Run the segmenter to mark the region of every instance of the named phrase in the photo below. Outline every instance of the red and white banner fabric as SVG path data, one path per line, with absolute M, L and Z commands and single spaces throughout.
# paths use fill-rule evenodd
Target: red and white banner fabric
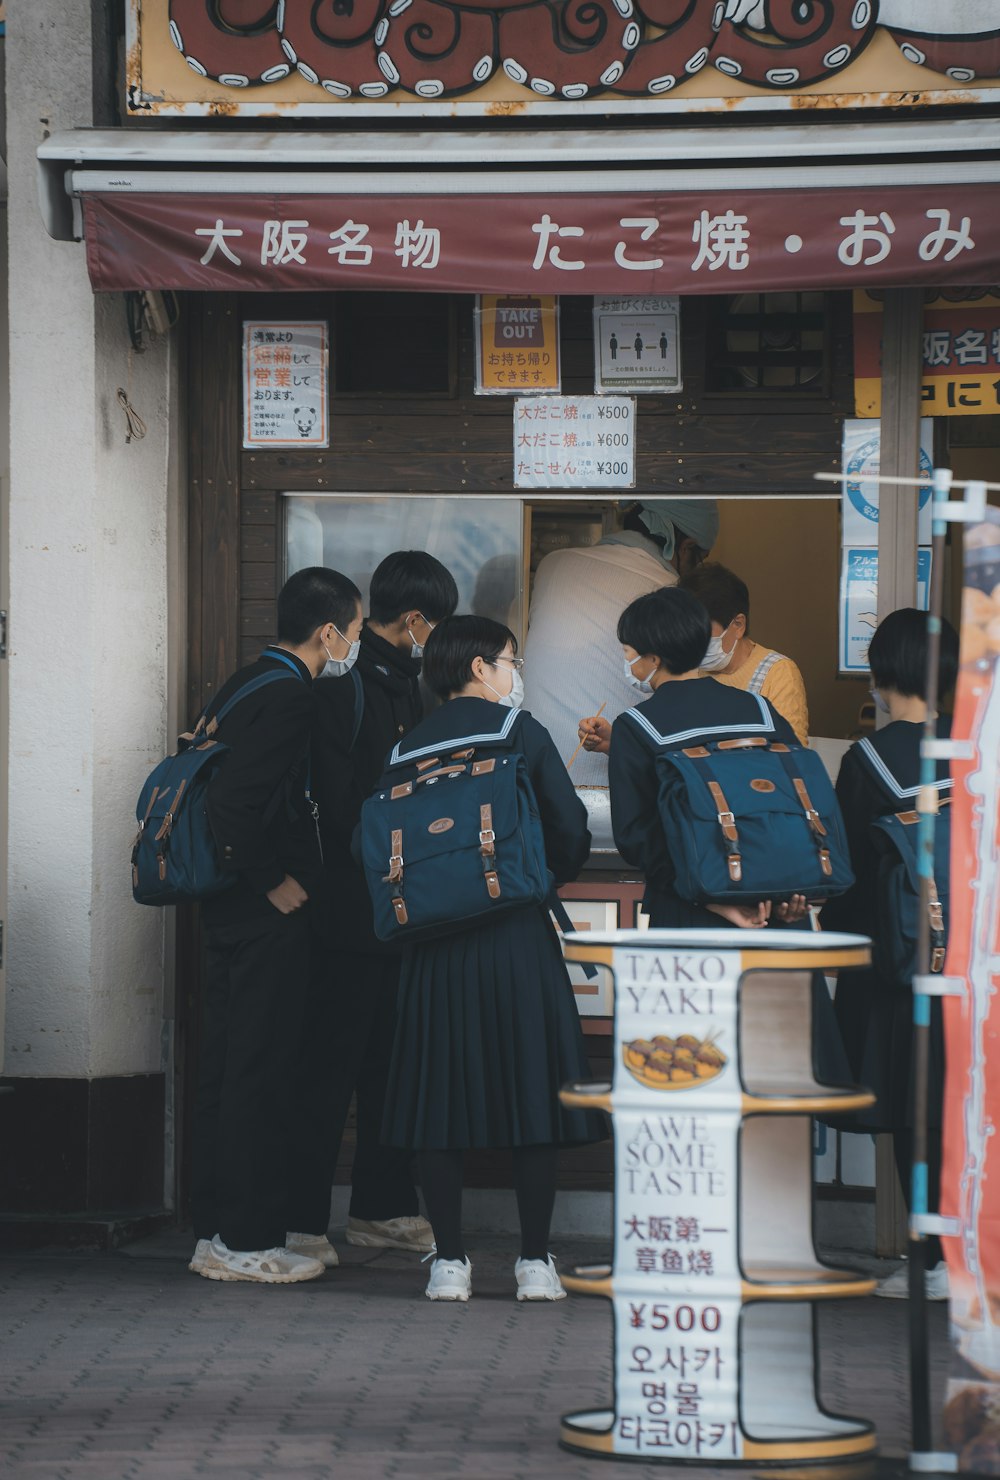
M 1000 1474 L 1000 1038 L 1000 624 L 1000 511 L 988 509 L 985 521 L 966 528 L 960 675 L 952 736 L 968 745 L 967 757 L 952 762 L 954 780 L 949 937 L 946 975 L 964 983 L 963 993 L 943 998 L 946 1061 L 941 1212 L 958 1220 L 958 1235 L 943 1240 L 951 1288 L 952 1367 L 946 1400 L 945 1433 L 964 1473 Z
M 645 295 L 720 293 L 847 286 L 985 284 L 1000 281 L 1000 209 L 996 187 L 984 184 L 671 192 L 548 193 L 322 194 L 95 192 L 82 196 L 88 267 L 94 289 L 117 291 L 154 288 L 224 291 L 407 290 L 466 292 Z

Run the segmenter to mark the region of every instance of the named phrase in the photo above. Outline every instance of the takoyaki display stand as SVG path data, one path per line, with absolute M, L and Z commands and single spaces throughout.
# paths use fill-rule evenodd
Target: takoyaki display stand
M 812 1116 L 863 1108 L 874 1098 L 861 1089 L 819 1084 L 813 1069 L 811 975 L 869 963 L 870 943 L 862 937 L 792 930 L 720 931 L 619 931 L 568 934 L 563 945 L 567 960 L 605 965 L 614 978 L 614 1050 L 611 1082 L 566 1085 L 560 1096 L 566 1105 L 608 1110 L 612 1118 L 615 1147 L 613 1263 L 579 1268 L 562 1279 L 567 1290 L 610 1298 L 614 1314 L 614 1391 L 611 1408 L 565 1414 L 559 1439 L 563 1447 L 589 1455 L 710 1466 L 827 1462 L 871 1455 L 877 1439 L 869 1421 L 827 1413 L 818 1397 L 815 1301 L 871 1294 L 875 1281 L 822 1263 L 813 1245 Z

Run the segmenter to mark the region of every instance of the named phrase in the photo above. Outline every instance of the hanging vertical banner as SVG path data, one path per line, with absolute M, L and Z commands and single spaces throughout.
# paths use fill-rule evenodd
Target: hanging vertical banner
M 243 447 L 329 447 L 328 402 L 328 349 L 326 321 L 245 321 L 243 340 L 243 386 L 244 396 Z
M 556 295 L 478 295 L 474 314 L 476 337 L 477 365 L 475 392 L 479 395 L 525 395 L 558 393 L 561 388 L 559 345 L 559 303 Z
M 595 297 L 593 311 L 595 369 L 595 393 L 624 388 L 636 393 L 670 394 L 682 391 L 680 352 L 680 301 L 678 297 L 637 297 Z
M 1000 1473 L 1000 1134 L 1000 913 L 1000 672 L 1000 512 L 988 509 L 986 520 L 966 528 L 960 662 L 953 737 L 968 746 L 968 757 L 952 761 L 953 778 L 950 922 L 945 975 L 961 983 L 962 995 L 943 998 L 946 1068 L 940 1213 L 957 1220 L 957 1235 L 942 1239 L 949 1272 L 952 1367 L 946 1394 L 945 1434 L 963 1472 Z

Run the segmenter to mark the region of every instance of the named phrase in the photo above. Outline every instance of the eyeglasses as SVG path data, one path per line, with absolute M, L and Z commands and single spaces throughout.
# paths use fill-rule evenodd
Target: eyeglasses
M 524 658 L 520 657 L 510 657 L 502 656 L 497 658 L 491 666 L 495 666 L 500 662 L 506 662 L 511 664 L 514 670 L 520 671 L 524 668 L 525 662 Z

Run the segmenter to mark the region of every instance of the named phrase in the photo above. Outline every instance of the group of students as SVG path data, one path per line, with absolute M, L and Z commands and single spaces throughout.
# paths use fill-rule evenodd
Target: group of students
M 203 906 L 207 959 L 192 1199 L 197 1244 L 190 1268 L 206 1278 L 286 1283 L 315 1278 L 338 1260 L 327 1236 L 332 1181 L 351 1094 L 357 1092 L 358 1134 L 347 1236 L 352 1243 L 417 1250 L 433 1257 L 426 1293 L 432 1300 L 468 1300 L 472 1273 L 460 1223 L 464 1151 L 509 1147 L 522 1234 L 513 1279 L 518 1300 L 558 1300 L 564 1296 L 548 1246 L 559 1147 L 604 1139 L 604 1117 L 560 1105 L 559 1087 L 587 1076 L 584 1044 L 574 998 L 547 905 L 538 902 L 392 949 L 377 938 L 356 839 L 364 802 L 373 792 L 419 774 L 422 758 L 500 738 L 523 760 L 536 803 L 553 887 L 573 881 L 589 856 L 587 813 L 549 731 L 522 707 L 524 662 L 511 629 L 484 616 L 454 615 L 459 595 L 447 569 L 424 552 L 399 552 L 385 559 L 371 578 L 368 622 L 355 584 L 332 570 L 314 567 L 291 576 L 278 597 L 278 641 L 221 689 L 214 710 L 269 665 L 293 663 L 302 683 L 264 686 L 227 713 L 218 733 L 230 752 L 209 793 L 209 814 L 220 857 L 235 876 L 234 886 Z M 808 902 L 791 881 L 781 900 L 736 904 L 684 899 L 657 800 L 656 757 L 662 746 L 761 733 L 794 747 L 796 730 L 765 697 L 711 677 L 713 643 L 732 654 L 746 627 L 745 611 L 721 624 L 695 590 L 667 584 L 630 601 L 607 636 L 638 702 L 608 725 L 599 715 L 577 722 L 586 749 L 607 752 L 614 837 L 621 856 L 646 876 L 645 909 L 652 927 L 762 928 L 803 919 Z M 878 755 L 905 795 L 916 782 L 921 682 L 912 678 L 926 626 L 920 613 L 899 613 L 904 659 L 890 618 L 872 643 L 874 681 L 894 720 L 876 739 Z M 838 905 L 837 928 L 876 928 L 864 888 L 868 815 L 891 806 L 891 793 L 857 786 L 851 751 L 840 783 L 857 885 Z M 850 1070 L 860 1075 L 871 1035 L 864 1009 L 887 984 L 870 984 L 851 994 Z M 414 1156 L 429 1223 L 420 1216 L 411 1169 Z M 424 716 L 419 679 L 440 703 Z M 902 1031 L 893 1010 L 889 1035 Z

